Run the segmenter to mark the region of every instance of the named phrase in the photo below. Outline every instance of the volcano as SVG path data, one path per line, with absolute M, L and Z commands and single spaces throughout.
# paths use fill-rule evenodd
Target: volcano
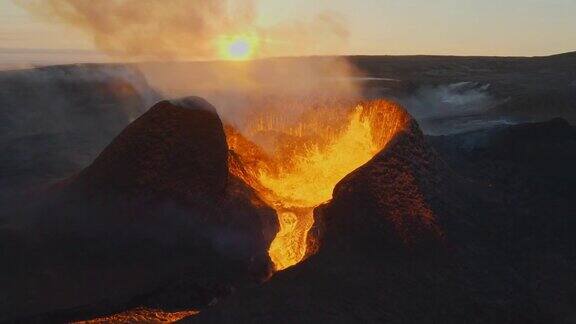
M 21 240 L 30 242 L 14 253 L 14 267 L 5 270 L 15 272 L 8 275 L 18 277 L 20 259 L 33 269 L 43 269 L 55 275 L 31 283 L 36 289 L 22 291 L 6 282 L 6 289 L 21 292 L 12 298 L 16 304 L 20 299 L 47 300 L 42 296 L 52 294 L 49 304 L 27 304 L 34 309 L 51 309 L 80 304 L 97 305 L 102 299 L 125 301 L 170 282 L 181 281 L 195 288 L 196 297 L 183 296 L 169 297 L 189 304 L 206 305 L 216 296 L 227 293 L 236 284 L 267 279 L 273 268 L 267 250 L 279 227 L 275 211 L 267 206 L 250 187 L 228 171 L 228 149 L 222 124 L 214 108 L 201 98 L 187 98 L 176 101 L 163 101 L 156 104 L 119 134 L 90 165 L 76 175 L 41 191 L 32 206 L 23 209 L 32 221 Z M 68 289 L 71 280 L 76 288 Z M 68 251 L 61 254 L 46 251 Z M 56 295 L 53 287 L 61 287 Z
M 277 228 L 273 214 L 250 188 L 228 171 L 228 150 L 222 125 L 214 107 L 201 98 L 191 97 L 176 101 L 164 101 L 155 105 L 145 114 L 128 126 L 98 157 L 92 164 L 70 180 L 62 189 L 66 204 L 75 204 L 79 200 L 84 203 L 95 204 L 116 210 L 104 213 L 98 218 L 116 222 L 122 220 L 129 222 L 155 218 L 146 209 L 160 209 L 171 212 L 168 204 L 198 219 L 194 222 L 201 227 L 208 226 L 224 233 L 213 233 L 221 237 L 211 244 L 222 249 L 223 253 L 228 253 L 231 245 L 239 258 L 248 263 L 260 262 L 264 266 L 267 262 L 267 257 L 258 254 L 268 246 Z
M 402 323 L 544 323 L 549 322 L 570 323 L 567 294 L 574 289 L 571 283 L 575 269 L 568 256 L 573 254 L 573 238 L 566 236 L 566 229 L 574 229 L 572 218 L 567 217 L 574 205 L 563 198 L 574 194 L 571 177 L 565 180 L 566 186 L 550 190 L 550 180 L 558 184 L 557 176 L 570 174 L 572 168 L 547 157 L 573 161 L 572 154 L 564 151 L 573 147 L 574 128 L 560 120 L 498 129 L 490 133 L 478 132 L 449 139 L 424 137 L 415 122 L 397 106 L 384 102 L 372 102 L 374 107 L 393 109 L 397 127 L 379 151 L 368 161 L 349 173 L 335 185 L 331 199 L 314 209 L 314 221 L 307 235 L 307 252 L 305 258 L 295 265 L 277 273 L 264 285 L 240 291 L 218 305 L 184 320 L 193 323 L 269 322 L 338 323 L 369 322 Z M 457 159 L 470 159 L 464 165 L 482 165 L 479 179 L 458 176 L 444 160 L 453 161 Z M 536 195 L 518 191 L 520 184 L 552 201 L 558 210 L 545 212 L 541 209 L 542 203 L 530 200 Z M 559 292 L 561 303 L 553 306 L 548 303 L 549 297 Z M 445 153 L 451 141 L 457 142 L 459 149 L 456 153 Z M 530 206 L 534 213 L 513 205 Z M 437 148 L 444 152 L 440 156 L 430 144 Z M 531 289 L 530 282 L 540 285 Z M 551 163 L 559 169 L 552 172 Z M 540 179 L 534 174 L 547 174 Z M 511 179 L 509 170 L 516 172 Z M 481 139 L 471 143 L 472 137 Z M 559 221 L 567 228 L 558 227 Z
M 86 169 L 42 192 L 42 199 L 26 209 L 35 216 L 29 232 L 35 239 L 1 232 L 0 238 L 17 248 L 9 277 L 16 278 L 24 266 L 49 272 L 49 276 L 38 273 L 33 296 L 28 289 L 14 295 L 16 302 L 51 299 L 49 304 L 26 304 L 35 309 L 65 309 L 25 319 L 39 321 L 112 320 L 179 320 L 202 323 L 257 322 L 430 322 L 459 323 L 509 322 L 538 323 L 554 317 L 538 297 L 529 297 L 524 278 L 531 276 L 545 287 L 544 296 L 554 291 L 550 276 L 557 271 L 559 283 L 569 284 L 573 267 L 560 256 L 552 257 L 551 253 L 572 253 L 566 242 L 574 241 L 569 234 L 573 224 L 560 217 L 552 222 L 544 247 L 535 236 L 547 217 L 525 213 L 522 207 L 536 202 L 523 202 L 516 208 L 515 199 L 529 199 L 515 182 L 544 169 L 556 180 L 546 155 L 573 160 L 572 154 L 559 153 L 554 141 L 566 140 L 562 147 L 573 147 L 574 129 L 562 120 L 464 136 L 426 138 L 415 121 L 399 104 L 384 100 L 351 101 L 335 105 L 300 103 L 298 115 L 287 115 L 280 110 L 259 109 L 242 124 L 223 122 L 214 107 L 199 97 L 159 102 L 124 129 Z M 466 166 L 462 174 L 473 174 L 468 164 L 479 165 L 484 175 L 467 179 L 454 172 L 454 167 Z M 571 203 L 546 191 L 531 189 L 569 211 Z M 525 258 L 538 258 L 540 265 L 550 258 L 563 267 L 536 269 Z M 511 163 L 520 165 L 512 182 L 492 185 L 506 176 Z M 522 184 L 535 188 L 547 182 L 537 177 Z M 517 141 L 533 133 L 535 142 L 521 146 Z M 476 142 L 478 149 L 468 153 L 471 138 L 490 139 Z M 7 289 L 17 292 L 19 287 L 6 284 Z M 573 191 L 556 190 L 567 197 Z M 567 173 L 570 168 L 566 162 L 561 172 Z M 453 152 L 452 142 L 458 143 L 458 151 Z
M 452 216 L 458 204 L 445 199 L 454 195 L 451 186 L 457 183 L 446 165 L 427 144 L 415 121 L 399 105 L 386 101 L 369 101 L 359 103 L 348 111 L 348 121 L 341 129 L 341 133 L 331 134 L 327 145 L 343 145 L 339 140 L 366 129 L 365 137 L 358 136 L 352 145 L 356 148 L 368 146 L 370 154 L 365 159 L 359 159 L 330 187 L 331 195 L 312 210 L 313 218 L 304 239 L 306 251 L 302 260 L 278 273 L 263 287 L 245 291 L 227 300 L 221 305 L 186 320 L 193 322 L 269 321 L 292 322 L 331 322 L 384 321 L 406 315 L 409 299 L 419 293 L 434 298 L 447 293 L 454 305 L 455 316 L 465 317 L 466 308 L 456 311 L 460 304 L 457 299 L 465 296 L 454 281 L 450 266 L 449 247 L 445 239 L 441 219 Z M 240 151 L 253 152 L 254 146 L 239 143 Z M 274 196 L 274 187 L 267 193 L 265 184 L 259 192 Z M 275 240 L 284 234 L 282 216 L 279 212 L 281 230 Z M 434 286 L 438 276 L 446 276 L 446 281 Z M 296 229 L 303 215 L 295 214 Z M 336 151 L 344 155 L 355 151 L 349 149 Z M 321 148 L 313 154 L 320 154 L 331 149 Z M 270 253 L 273 261 L 275 251 L 273 241 Z M 247 154 L 248 166 L 254 157 Z M 363 140 L 367 140 L 369 145 L 361 145 Z
M 426 149 L 415 121 L 397 104 L 383 100 L 363 101 L 335 108 L 327 105 L 301 109 L 304 113 L 287 121 L 270 110 L 254 117 L 240 129 L 222 123 L 214 107 L 200 97 L 159 102 L 131 124 L 86 168 L 75 176 L 57 185 L 41 213 L 38 227 L 48 245 L 56 249 L 63 240 L 94 251 L 113 263 L 138 264 L 170 263 L 170 270 L 157 276 L 155 282 L 167 282 L 177 273 L 187 273 L 180 285 L 191 287 L 198 299 L 186 302 L 186 292 L 173 293 L 175 285 L 168 285 L 158 297 L 145 298 L 147 305 L 179 304 L 201 309 L 214 298 L 220 298 L 236 286 L 266 278 L 274 272 L 286 271 L 322 251 L 334 248 L 341 242 L 358 243 L 370 237 L 383 237 L 409 249 L 425 242 L 440 243 L 442 234 L 417 180 L 420 165 L 428 166 L 433 155 Z M 396 152 L 393 161 L 399 165 L 390 165 L 385 152 Z M 89 261 L 79 255 L 72 263 L 78 266 Z M 408 192 L 406 198 L 396 195 L 397 187 Z M 124 287 L 126 294 L 138 295 L 136 291 Z M 105 269 L 112 266 L 109 261 L 98 267 Z M 362 232 L 363 238 L 347 237 Z M 351 218 L 362 222 L 349 224 Z M 106 244 L 101 243 L 102 236 L 107 238 Z M 140 274 L 147 279 L 148 270 Z M 347 229 L 346 233 L 334 234 Z

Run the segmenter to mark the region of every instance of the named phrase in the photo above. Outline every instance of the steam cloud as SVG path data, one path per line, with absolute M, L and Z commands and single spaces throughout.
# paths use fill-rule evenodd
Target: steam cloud
M 98 0 L 13 0 L 34 14 L 49 20 L 66 24 L 83 31 L 92 38 L 96 46 L 110 55 L 123 58 L 152 59 L 210 59 L 217 58 L 219 37 L 251 33 L 258 35 L 261 40 L 259 55 L 263 57 L 310 54 L 310 48 L 317 53 L 342 45 L 348 37 L 348 31 L 342 17 L 332 12 L 322 12 L 311 22 L 283 22 L 264 29 L 256 24 L 257 13 L 255 0 Z
M 281 21 L 271 26 L 263 27 L 258 25 L 257 0 L 31 0 L 14 0 L 33 14 L 55 22 L 63 23 L 83 31 L 93 39 L 96 46 L 110 55 L 124 60 L 143 61 L 179 61 L 205 59 L 217 59 L 222 51 L 219 41 L 223 37 L 233 37 L 239 35 L 256 35 L 259 42 L 254 58 L 319 54 L 329 54 L 345 44 L 349 34 L 344 18 L 336 12 L 329 11 L 321 12 L 310 21 Z M 348 76 L 357 73 L 345 59 L 333 58 L 318 59 L 310 58 L 294 60 L 282 59 L 242 63 L 218 62 L 201 64 L 187 63 L 143 63 L 138 66 L 144 73 L 149 83 L 157 89 L 163 97 L 169 98 L 192 95 L 202 96 L 219 108 L 220 115 L 227 123 L 240 124 L 248 112 L 247 107 L 266 108 L 261 99 L 273 96 L 308 101 L 312 98 L 355 98 L 360 92 L 357 85 L 348 80 Z M 294 109 L 287 109 L 286 113 L 294 114 Z
M 245 132 L 251 121 L 263 115 L 286 124 L 294 122 L 309 110 L 321 107 L 340 108 L 360 97 L 359 83 L 353 81 L 349 76 L 359 74 L 346 59 L 336 57 L 274 58 L 270 57 L 315 54 L 325 54 L 343 44 L 349 35 L 344 17 L 332 11 L 321 12 L 311 21 L 283 21 L 265 28 L 257 24 L 256 0 L 16 0 L 22 6 L 38 16 L 71 26 L 84 32 L 92 38 L 99 49 L 113 56 L 131 61 L 138 61 L 137 68 L 145 75 L 147 83 L 162 97 L 169 99 L 193 95 L 205 98 L 215 106 L 224 123 L 233 125 L 241 132 Z M 205 62 L 185 62 L 189 60 L 222 58 L 222 38 L 254 34 L 259 44 L 254 56 L 260 59 L 248 62 L 232 62 L 224 60 Z
M 414 116 L 419 119 L 440 118 L 469 115 L 482 113 L 494 107 L 499 101 L 489 93 L 490 84 L 481 84 L 473 82 L 461 82 L 452 84 L 433 86 L 426 86 L 419 89 L 411 96 L 397 98 L 409 111 Z

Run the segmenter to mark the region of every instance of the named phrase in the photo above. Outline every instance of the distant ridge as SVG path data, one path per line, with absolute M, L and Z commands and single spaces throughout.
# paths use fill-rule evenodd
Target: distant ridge
M 576 58 L 576 51 L 572 51 L 570 52 L 569 52 L 557 54 L 551 55 L 546 57 L 553 58 Z
M 118 61 L 99 51 L 83 49 L 47 49 L 37 48 L 29 49 L 7 48 L 0 47 L 0 70 L 7 70 L 31 68 L 58 65 L 95 64 L 128 64 L 137 63 L 141 64 L 150 63 L 205 63 L 218 62 L 218 60 L 206 60 L 171 62 L 154 61 L 126 62 Z M 518 55 L 473 55 L 437 54 L 353 54 L 327 55 L 318 55 L 266 57 L 254 60 L 256 61 L 307 59 L 323 59 L 333 57 L 356 58 L 380 58 L 425 59 L 536 59 L 559 58 L 572 58 L 576 57 L 576 51 L 549 55 L 526 56 Z

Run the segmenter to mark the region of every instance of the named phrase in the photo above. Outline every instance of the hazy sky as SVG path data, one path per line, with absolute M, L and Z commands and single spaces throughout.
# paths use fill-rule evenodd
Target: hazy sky
M 282 21 L 312 18 L 316 13 L 328 10 L 338 13 L 345 19 L 350 35 L 345 45 L 332 49 L 333 53 L 314 53 L 319 54 L 443 54 L 466 55 L 543 55 L 576 50 L 576 0 L 377 0 L 292 0 L 288 1 L 262 0 L 258 6 L 258 23 L 264 27 Z M 40 21 L 12 3 L 12 0 L 0 0 L 0 49 L 85 49 L 94 50 L 90 38 L 71 28 Z M 3 50 L 0 54 L 5 60 L 10 54 Z

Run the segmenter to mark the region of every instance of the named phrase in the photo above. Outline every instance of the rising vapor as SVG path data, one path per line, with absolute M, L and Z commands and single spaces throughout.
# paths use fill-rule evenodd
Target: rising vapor
M 285 98 L 303 109 L 287 108 L 284 114 L 298 114 L 314 105 L 309 101 L 322 102 L 326 100 L 351 100 L 359 96 L 358 84 L 351 82 L 349 76 L 358 72 L 345 59 L 336 57 L 289 60 L 261 60 L 252 64 L 236 64 L 226 61 L 229 57 L 222 53 L 221 43 L 222 39 L 246 38 L 258 46 L 250 58 L 328 54 L 344 45 L 350 35 L 344 17 L 333 11 L 320 12 L 310 20 L 284 20 L 265 27 L 258 25 L 258 0 L 29 0 L 13 0 L 36 16 L 57 23 L 61 23 L 80 30 L 93 39 L 94 44 L 101 50 L 124 61 L 146 61 L 137 66 L 145 75 L 148 82 L 166 99 L 194 94 L 205 98 L 216 105 L 225 122 L 241 125 L 246 117 L 255 110 L 270 108 L 267 102 L 284 102 Z M 209 60 L 225 59 L 205 66 L 193 64 L 171 64 L 166 61 Z M 158 64 L 149 61 L 163 62 Z
M 309 49 L 324 52 L 344 44 L 348 36 L 347 26 L 337 13 L 327 12 L 319 13 L 311 22 L 297 21 L 283 21 L 274 26 L 263 28 L 255 23 L 258 17 L 256 0 L 98 0 L 13 0 L 18 4 L 35 15 L 51 21 L 65 24 L 81 30 L 92 39 L 97 47 L 112 56 L 127 59 L 210 59 L 219 58 L 219 39 L 239 35 L 256 35 L 260 38 L 259 51 L 254 55 L 260 57 L 310 54 Z

